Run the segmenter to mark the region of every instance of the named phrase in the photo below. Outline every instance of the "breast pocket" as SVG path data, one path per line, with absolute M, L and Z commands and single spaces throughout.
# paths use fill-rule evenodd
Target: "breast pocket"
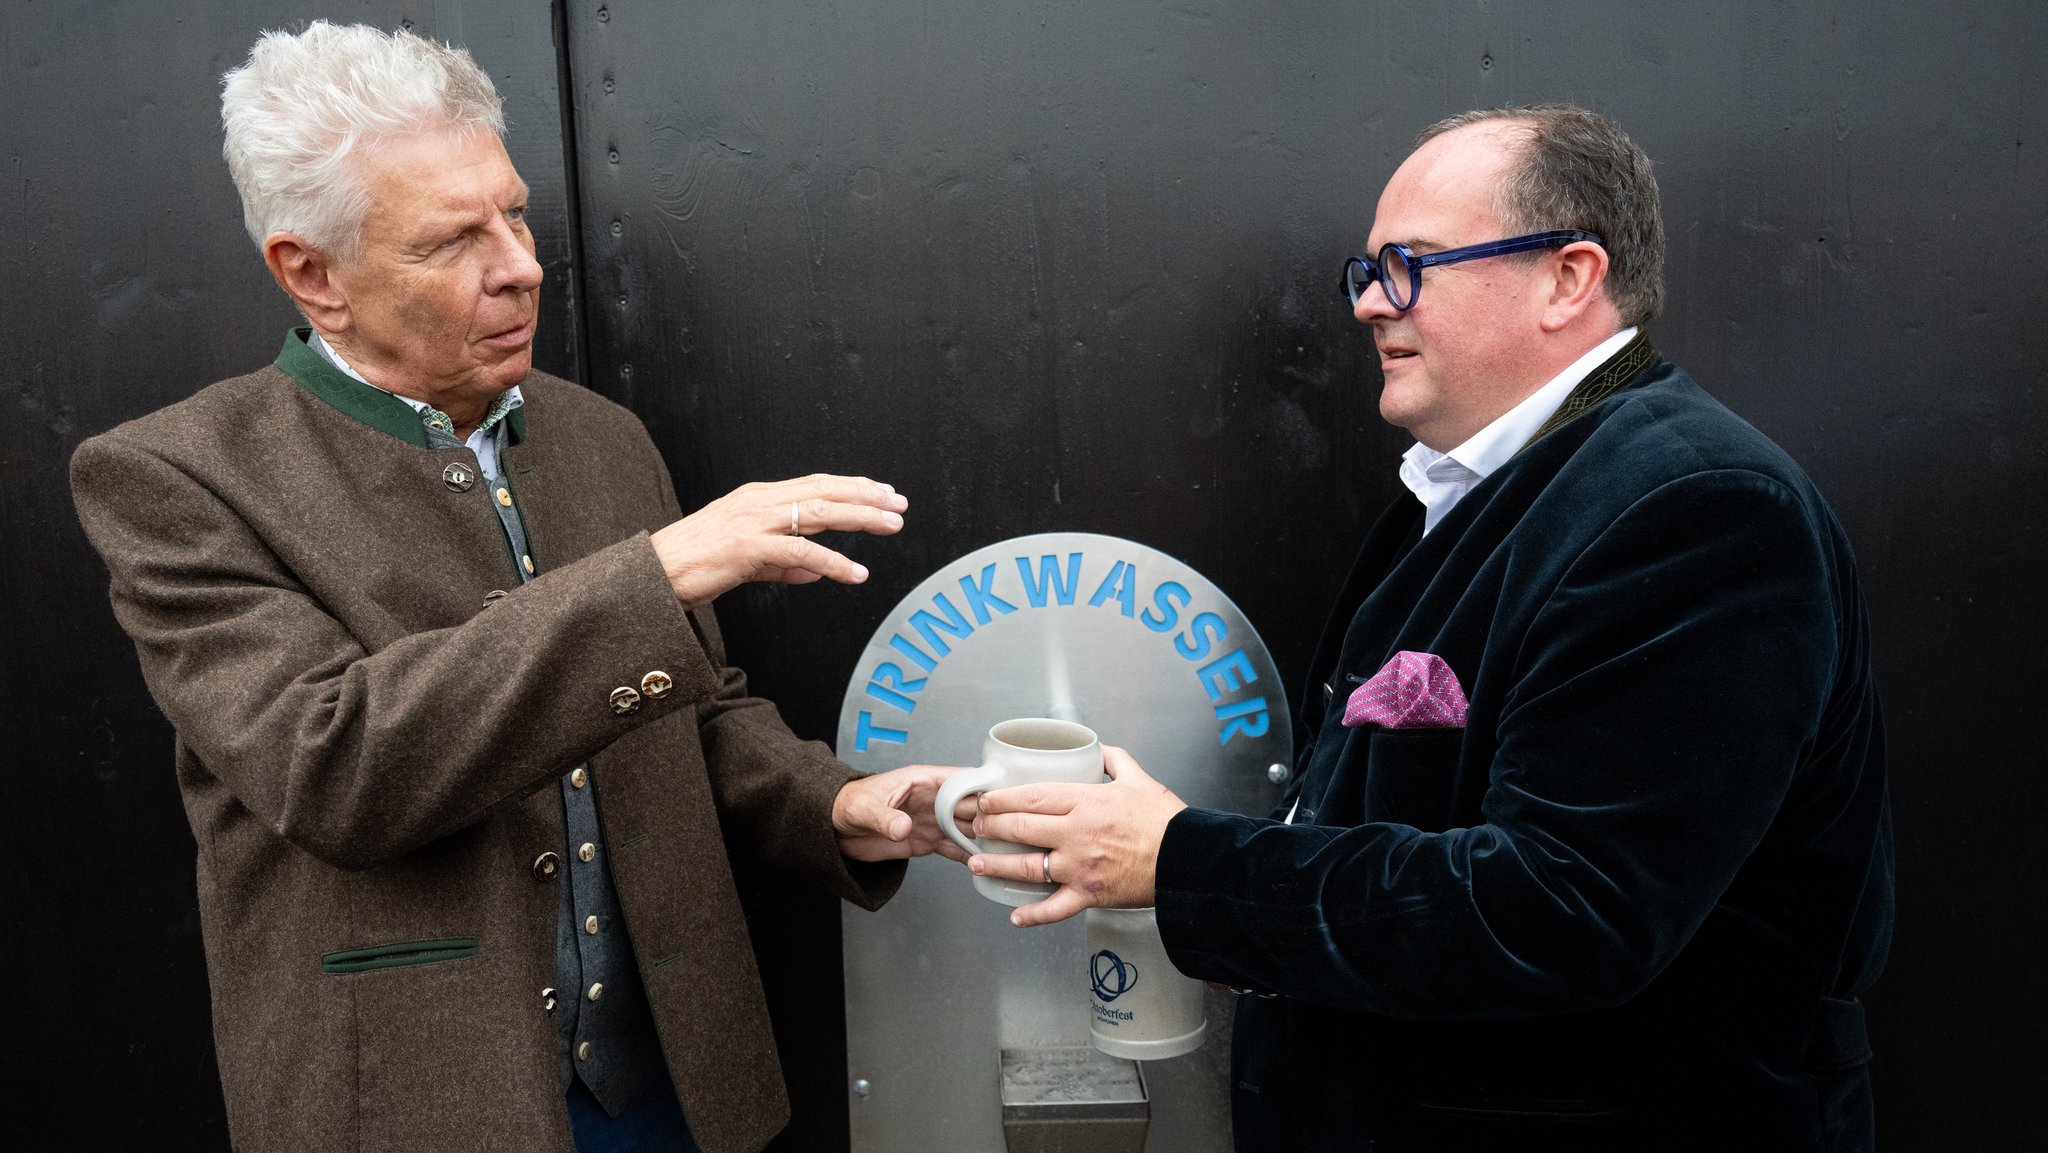
M 1406 824 L 1432 833 L 1463 825 L 1456 810 L 1458 761 L 1465 733 L 1464 729 L 1375 729 L 1370 739 L 1366 769 L 1364 814 L 1367 821 Z

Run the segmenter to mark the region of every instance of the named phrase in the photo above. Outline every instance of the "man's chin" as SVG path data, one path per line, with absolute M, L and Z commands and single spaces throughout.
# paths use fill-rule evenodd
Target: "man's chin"
M 1390 425 L 1412 430 L 1426 418 L 1424 406 L 1390 383 L 1383 389 L 1378 406 L 1380 417 Z
M 514 350 L 504 352 L 485 360 L 485 376 L 502 392 L 508 390 L 525 379 L 532 369 L 533 356 L 530 338 L 526 344 Z

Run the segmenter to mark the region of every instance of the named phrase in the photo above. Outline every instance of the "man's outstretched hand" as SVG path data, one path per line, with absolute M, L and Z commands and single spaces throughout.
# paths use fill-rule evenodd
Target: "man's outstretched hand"
M 816 474 L 782 482 L 747 484 L 652 534 L 652 545 L 679 601 L 685 608 L 698 609 L 743 582 L 758 581 L 804 584 L 826 578 L 853 585 L 867 580 L 867 568 L 808 538 L 826 531 L 857 531 L 886 536 L 901 530 L 908 501 L 890 486 L 866 478 Z

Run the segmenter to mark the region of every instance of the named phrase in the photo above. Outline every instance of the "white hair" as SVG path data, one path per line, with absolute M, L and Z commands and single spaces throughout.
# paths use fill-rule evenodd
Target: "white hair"
M 371 199 L 358 160 L 387 137 L 440 131 L 465 140 L 483 128 L 503 138 L 502 102 L 492 82 L 465 50 L 400 31 L 388 33 L 367 25 L 339 26 L 316 20 L 299 33 L 268 31 L 257 40 L 246 63 L 223 76 L 222 118 L 225 134 L 223 153 L 243 204 L 245 228 L 259 247 L 272 232 L 291 231 L 312 246 L 344 259 L 354 255 Z

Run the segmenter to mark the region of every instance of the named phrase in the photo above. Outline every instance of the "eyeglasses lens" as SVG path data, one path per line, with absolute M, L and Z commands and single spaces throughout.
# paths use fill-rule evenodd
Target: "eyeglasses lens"
M 1406 311 L 1412 304 L 1412 270 L 1401 250 L 1390 244 L 1382 248 L 1378 255 L 1378 276 L 1389 303 L 1396 309 Z
M 1354 257 L 1347 261 L 1344 271 L 1345 290 L 1350 301 L 1355 305 L 1368 289 L 1375 274 L 1374 267 L 1362 259 Z

